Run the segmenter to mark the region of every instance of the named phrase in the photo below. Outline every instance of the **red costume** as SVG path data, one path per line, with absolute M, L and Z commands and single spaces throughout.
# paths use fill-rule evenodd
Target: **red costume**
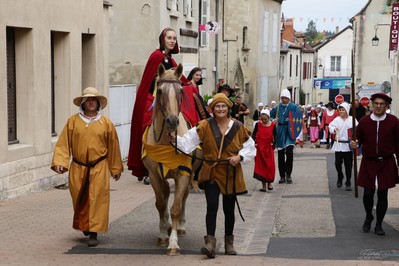
M 194 99 L 195 95 L 199 94 L 198 87 L 190 83 L 189 85 L 185 86 L 183 86 L 184 91 L 184 95 L 183 100 L 181 106 L 181 110 L 185 118 L 191 125 L 191 126 L 195 126 L 201 119 L 196 109 L 196 104 Z
M 390 114 L 386 114 L 386 118 L 378 122 L 372 119 L 370 115 L 364 116 L 359 123 L 356 132 L 356 134 L 359 145 L 362 145 L 362 151 L 363 155 L 358 176 L 358 185 L 365 188 L 375 189 L 375 180 L 377 177 L 378 183 L 378 189 L 386 189 L 394 187 L 398 180 L 397 164 L 393 155 L 395 154 L 397 160 L 399 157 L 399 123 L 398 118 Z M 377 127 L 377 122 L 380 125 Z
M 177 41 L 175 46 L 176 47 L 167 54 L 163 53 L 164 47 L 164 43 L 165 33 L 171 28 L 165 28 L 159 36 L 160 49 L 155 50 L 150 56 L 145 67 L 141 81 L 141 82 L 137 91 L 135 103 L 132 116 L 130 141 L 130 145 L 127 165 L 129 170 L 132 170 L 132 174 L 138 177 L 145 176 L 147 175 L 147 171 L 142 162 L 141 156 L 142 148 L 142 137 L 145 127 L 151 124 L 152 120 L 152 105 L 154 98 L 150 91 L 155 77 L 156 77 L 159 64 L 164 63 L 166 69 L 169 69 L 168 65 L 172 67 L 178 66 L 171 56 L 171 54 L 175 54 L 179 52 Z M 181 79 L 183 83 L 187 82 L 186 78 L 183 75 Z
M 264 126 L 260 120 L 256 124 L 254 132 L 253 137 L 257 146 L 257 151 L 255 159 L 255 164 L 254 173 L 253 177 L 258 180 L 263 182 L 272 183 L 275 177 L 275 168 L 274 149 L 273 145 L 274 139 L 274 135 L 275 123 L 273 123 L 269 126 Z

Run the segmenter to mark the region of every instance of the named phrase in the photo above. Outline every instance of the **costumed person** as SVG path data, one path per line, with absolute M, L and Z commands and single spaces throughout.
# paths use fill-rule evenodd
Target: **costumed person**
M 81 96 L 77 97 L 72 101 L 75 105 L 80 107 L 80 112 L 70 117 L 67 122 L 60 135 L 56 145 L 54 151 L 51 169 L 60 174 L 67 172 L 69 169 L 69 188 L 72 199 L 74 212 L 73 223 L 73 228 L 82 231 L 85 236 L 89 236 L 88 246 L 98 246 L 97 233 L 108 231 L 110 196 L 110 183 L 109 172 L 116 181 L 120 178 L 123 168 L 118 138 L 114 125 L 110 119 L 101 114 L 100 110 L 106 107 L 107 103 L 107 98 L 99 94 L 96 88 L 88 87 L 83 91 Z
M 364 188 L 363 201 L 366 217 L 362 228 L 364 232 L 369 232 L 374 218 L 372 213 L 374 204 L 374 196 L 376 189 L 378 198 L 376 206 L 376 223 L 374 229 L 375 234 L 380 235 L 386 235 L 382 227 L 382 223 L 388 207 L 388 189 L 393 188 L 398 181 L 399 161 L 399 121 L 397 117 L 391 114 L 385 113 L 393 99 L 384 93 L 376 93 L 371 96 L 372 106 L 375 108 L 372 114 L 364 116 L 360 121 L 356 131 L 356 139 L 358 146 L 362 146 L 362 158 L 358 176 L 358 185 Z M 352 149 L 357 147 L 356 141 L 351 141 Z
M 363 106 L 360 103 L 358 99 L 355 99 L 354 103 L 355 107 L 355 117 L 357 121 L 361 121 L 359 120 L 366 115 L 366 113 L 367 109 Z M 352 117 L 352 109 L 351 107 L 350 114 Z
M 328 102 L 326 105 L 326 109 L 327 108 L 323 113 L 321 123 L 321 128 L 323 128 L 325 133 L 326 143 L 327 144 L 326 149 L 330 149 L 330 148 L 333 144 L 335 136 L 331 136 L 330 132 L 328 128 L 329 124 L 338 116 L 338 111 L 334 109 L 333 108 L 333 104 L 332 102 Z
M 259 191 L 266 192 L 266 183 L 267 185 L 267 190 L 273 190 L 273 186 L 272 183 L 274 182 L 275 174 L 275 165 L 274 154 L 276 129 L 275 124 L 270 121 L 270 111 L 266 109 L 261 111 L 259 121 L 256 122 L 252 136 L 255 142 L 255 145 L 257 150 L 255 160 L 255 165 L 253 177 L 258 180 L 262 182 L 262 187 Z
M 258 103 L 258 109 L 254 111 L 252 118 L 254 121 L 253 127 L 254 125 L 254 128 L 259 119 L 260 118 L 260 114 L 264 107 L 263 103 L 259 102 L 261 103 Z
M 279 182 L 280 184 L 285 183 L 290 184 L 292 183 L 293 157 L 293 152 L 296 140 L 292 139 L 292 135 L 289 128 L 289 112 L 300 112 L 299 107 L 295 104 L 291 102 L 291 95 L 289 89 L 284 89 L 281 93 L 281 102 L 272 109 L 270 113 L 270 117 L 274 120 L 276 119 L 277 125 L 276 129 L 277 133 L 276 145 L 278 152 L 278 166 L 280 178 Z
M 217 89 L 217 93 L 224 93 L 229 99 L 235 95 L 235 93 L 233 89 L 227 84 L 223 84 L 223 85 L 218 87 Z
M 308 119 L 308 125 L 310 138 L 311 144 L 312 142 L 311 148 L 320 148 L 319 141 L 319 131 L 320 121 L 319 116 L 316 110 L 314 109 L 312 109 L 310 115 L 310 116 Z
M 344 176 L 342 169 L 342 163 L 345 167 L 345 171 L 346 181 L 345 183 L 346 187 L 346 191 L 351 191 L 351 180 L 353 160 L 352 152 L 349 145 L 350 141 L 349 134 L 348 130 L 351 130 L 353 122 L 352 120 L 352 116 L 349 116 L 349 111 L 350 107 L 347 102 L 344 102 L 338 106 L 338 110 L 339 116 L 334 119 L 329 125 L 329 130 L 331 134 L 335 134 L 335 138 L 336 138 L 331 150 L 335 153 L 335 167 L 338 175 L 337 186 L 338 188 L 342 187 L 342 183 Z M 357 127 L 357 120 L 355 120 L 355 124 Z
M 210 117 L 210 115 L 207 111 L 202 97 L 200 95 L 198 86 L 202 84 L 202 68 L 196 67 L 192 69 L 187 78 L 190 81 L 183 87 L 184 95 L 181 106 L 181 110 L 186 120 L 190 123 L 191 127 L 196 125 L 200 120 L 205 119 Z
M 152 107 L 154 100 L 154 96 L 155 80 L 159 64 L 163 64 L 166 70 L 178 66 L 172 57 L 172 54 L 179 54 L 179 46 L 177 40 L 177 34 L 172 28 L 165 28 L 161 33 L 159 37 L 159 49 L 156 49 L 150 56 L 145 67 L 143 74 L 136 96 L 135 103 L 132 115 L 130 143 L 127 166 L 129 170 L 132 170 L 132 174 L 137 177 L 139 181 L 143 180 L 145 176 L 145 184 L 149 184 L 148 173 L 142 162 L 142 136 L 146 127 L 152 123 Z M 181 79 L 183 83 L 187 83 L 186 79 L 183 75 Z
M 248 108 L 246 104 L 242 103 L 242 101 L 241 96 L 236 96 L 236 99 L 231 111 L 232 115 L 232 117 L 238 120 L 242 123 L 244 123 L 244 116 L 246 116 L 250 114 L 250 110 Z
M 201 249 L 201 253 L 209 258 L 215 258 L 216 240 L 215 236 L 217 216 L 219 204 L 219 195 L 222 194 L 223 204 L 223 209 L 225 216 L 225 253 L 229 255 L 235 255 L 237 254 L 234 248 L 234 237 L 233 233 L 235 221 L 235 206 L 238 195 L 247 193 L 247 190 L 243 174 L 241 163 L 248 163 L 255 157 L 256 151 L 254 143 L 249 130 L 240 122 L 230 117 L 229 112 L 233 104 L 224 93 L 216 93 L 209 105 L 213 113 L 213 117 L 205 120 L 201 120 L 196 126 L 191 129 L 182 137 L 178 136 L 176 143 L 179 149 L 186 153 L 190 153 L 199 145 L 202 147 L 204 162 L 200 172 L 198 182 L 204 186 L 207 205 L 206 220 L 206 228 L 207 234 L 204 238 L 206 243 Z M 175 137 L 172 132 L 170 141 L 174 143 Z

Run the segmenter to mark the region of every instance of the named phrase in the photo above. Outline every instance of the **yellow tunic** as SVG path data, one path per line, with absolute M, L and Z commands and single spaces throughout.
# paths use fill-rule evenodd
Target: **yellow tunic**
M 54 151 L 52 166 L 59 165 L 69 170 L 69 188 L 72 198 L 74 209 L 76 212 L 78 196 L 81 190 L 87 168 L 71 160 L 71 157 L 84 164 L 94 161 L 104 156 L 106 158 L 90 169 L 88 206 L 87 213 L 79 213 L 85 222 L 79 222 L 77 226 L 74 221 L 74 228 L 81 231 L 102 232 L 108 231 L 110 192 L 110 179 L 109 172 L 113 176 L 122 172 L 123 168 L 118 138 L 115 128 L 111 120 L 102 115 L 99 120 L 88 124 L 80 118 L 79 114 L 75 114 L 69 118 L 59 138 Z

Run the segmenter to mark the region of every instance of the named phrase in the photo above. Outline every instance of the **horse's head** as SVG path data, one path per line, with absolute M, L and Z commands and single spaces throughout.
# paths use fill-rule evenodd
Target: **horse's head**
M 157 92 L 156 97 L 156 101 L 154 109 L 154 120 L 157 120 L 156 116 L 161 114 L 162 116 L 168 132 L 176 131 L 179 124 L 179 120 L 180 106 L 182 99 L 183 94 L 183 90 L 181 86 L 180 78 L 182 74 L 183 68 L 180 63 L 176 69 L 165 70 L 164 66 L 161 63 L 158 67 Z

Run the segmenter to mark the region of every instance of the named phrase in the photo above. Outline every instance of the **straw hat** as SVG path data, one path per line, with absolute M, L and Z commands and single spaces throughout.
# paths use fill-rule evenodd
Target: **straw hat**
M 81 96 L 77 97 L 73 100 L 73 102 L 76 106 L 80 107 L 83 102 L 88 98 L 91 97 L 95 97 L 100 103 L 101 109 L 104 109 L 107 105 L 107 98 L 104 96 L 100 95 L 97 89 L 93 87 L 89 87 L 85 89 L 84 89 Z

